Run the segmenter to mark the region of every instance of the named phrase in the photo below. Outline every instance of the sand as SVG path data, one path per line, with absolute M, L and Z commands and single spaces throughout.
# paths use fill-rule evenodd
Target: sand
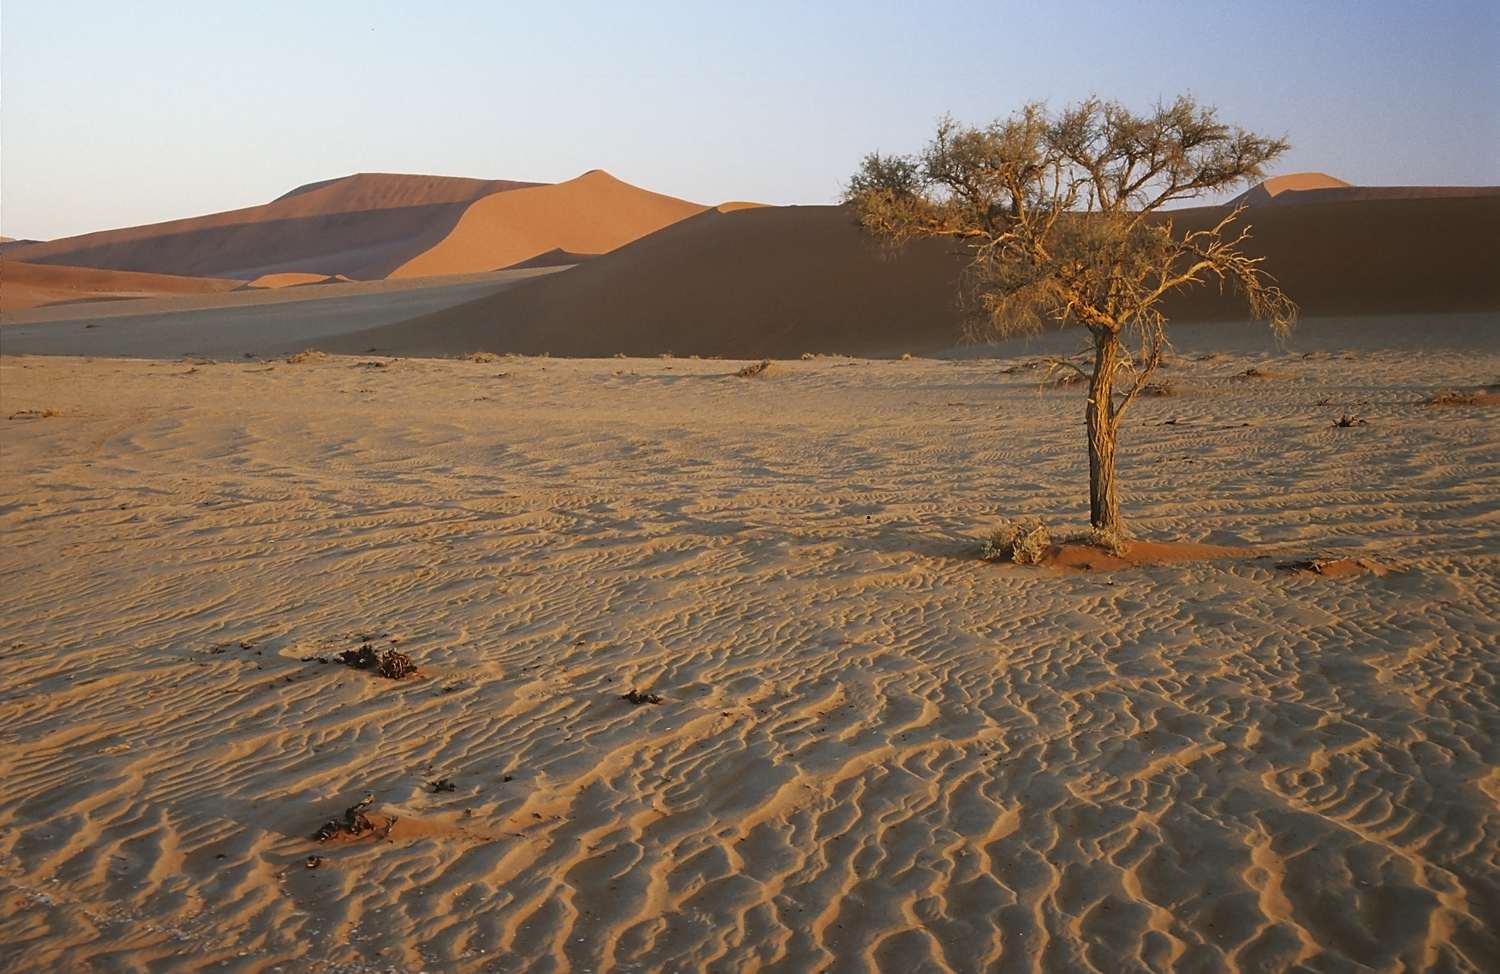
M 402 321 L 473 300 L 539 275 L 556 272 L 559 268 L 537 268 L 481 274 L 239 290 L 225 294 L 193 295 L 36 308 L 0 315 L 0 352 L 11 354 L 115 355 L 172 359 L 187 355 L 213 358 L 268 357 L 293 353 L 330 338 L 359 332 L 373 325 Z
M 1086 505 L 1078 390 L 1039 391 L 1024 361 L 792 360 L 742 380 L 742 361 L 504 359 L 480 362 L 325 356 L 292 366 L 4 357 L 0 419 L 0 666 L 0 941 L 10 970 L 646 971 L 1489 971 L 1500 952 L 1500 659 L 1500 431 L 1493 406 L 1421 407 L 1435 391 L 1481 389 L 1500 378 L 1494 346 L 1418 353 L 1356 345 L 1326 354 L 1182 356 L 1167 373 L 1187 393 L 1139 402 L 1127 419 L 1122 459 L 1126 517 L 1144 540 L 1255 549 L 1258 555 L 1084 572 L 979 562 L 977 544 L 1001 519 L 1035 515 L 1079 527 Z M 323 661 L 367 643 L 408 653 L 422 674 L 399 683 Z M 369 795 L 374 835 L 319 844 L 309 837 Z M 1281 561 L 1364 559 L 1385 570 L 1333 578 L 1277 568 Z M 1285 379 L 1242 381 L 1250 368 Z
M 600 254 L 705 209 L 699 205 L 633 187 L 597 170 L 561 184 L 388 174 L 360 174 L 301 187 L 265 205 L 166 223 L 89 234 L 7 250 L 8 259 L 151 273 L 229 278 L 243 281 L 342 276 L 356 280 L 463 274 L 503 269 L 558 249 L 581 254 Z
M 101 270 L 60 265 L 33 264 L 5 259 L 0 262 L 0 313 L 56 305 L 146 298 L 183 294 L 208 294 L 229 291 L 241 285 L 240 281 Z
M 554 277 L 416 319 L 352 335 L 340 350 L 355 352 L 372 347 L 393 355 L 443 355 L 479 348 L 522 353 L 589 356 L 674 354 L 755 358 L 834 353 L 874 357 L 924 354 L 957 345 L 963 317 L 955 297 L 962 261 L 949 241 L 923 240 L 895 250 L 863 234 L 849 208 L 828 206 L 711 210 L 677 223 Z M 1363 200 L 1247 210 L 1253 236 L 1246 246 L 1311 318 L 1500 312 L 1500 196 L 1429 199 Z M 1178 324 L 1243 321 L 1244 302 L 1207 285 L 1163 302 L 1168 319 Z M 1171 214 L 1180 227 L 1213 225 L 1225 216 L 1223 208 L 1196 208 Z
M 268 274 L 293 273 L 341 274 L 361 280 L 385 275 L 364 272 L 366 265 L 385 260 L 404 261 L 447 233 L 474 201 L 489 195 L 539 185 L 527 182 L 397 174 L 363 173 L 300 187 L 267 204 L 164 223 L 97 232 L 6 250 L 7 259 L 164 274 L 250 280 Z
M 602 254 L 705 210 L 704 206 L 634 187 L 598 169 L 563 183 L 492 195 L 474 203 L 444 238 L 383 275 L 394 278 L 488 271 L 518 265 L 557 250 L 575 254 Z

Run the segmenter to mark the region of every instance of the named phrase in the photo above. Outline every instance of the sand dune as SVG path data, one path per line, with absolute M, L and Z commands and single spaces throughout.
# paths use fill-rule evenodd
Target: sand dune
M 1466 197 L 1363 199 L 1247 209 L 1243 215 L 1253 234 L 1244 250 L 1265 260 L 1263 265 L 1308 316 L 1443 313 L 1500 310 L 1500 194 Z M 1239 301 L 1210 287 L 1173 296 L 1165 305 L 1169 317 L 1182 321 L 1240 320 L 1245 316 Z M 1219 209 L 1178 210 L 1173 217 L 1180 228 L 1205 227 L 1223 216 Z
M 483 198 L 469 207 L 454 228 L 441 240 L 405 262 L 381 273 L 385 265 L 371 265 L 364 270 L 365 276 L 402 277 L 485 271 L 514 266 L 554 250 L 583 254 L 601 254 L 707 209 L 700 205 L 639 189 L 596 169 L 566 183 L 530 188 Z
M 62 263 L 96 268 L 250 280 L 266 274 L 298 272 L 357 277 L 365 265 L 384 259 L 410 259 L 433 233 L 438 240 L 456 224 L 471 203 L 488 195 L 539 185 L 514 181 L 384 174 L 360 174 L 301 187 L 268 204 L 206 216 L 66 238 L 7 251 L 7 257 L 37 263 Z
M 1230 201 L 1228 205 L 1244 205 L 1253 207 L 1299 205 L 1311 203 L 1373 200 L 1459 198 L 1500 195 L 1500 187 L 1479 186 L 1357 186 L 1318 172 L 1305 172 L 1270 178 Z
M 254 280 L 298 275 L 368 280 L 484 272 L 529 263 L 552 252 L 586 255 L 601 253 L 705 209 L 698 205 L 632 187 L 599 170 L 557 185 L 442 177 L 364 174 L 303 186 L 266 205 L 186 220 L 91 234 L 16 248 L 6 255 L 24 261 L 133 271 Z
M 241 281 L 104 270 L 47 264 L 31 264 L 7 258 L 0 260 L 0 311 L 12 311 L 70 302 L 114 300 L 180 294 L 202 294 L 227 291 L 240 285 Z
M 1500 377 L 1495 349 L 1383 354 L 1356 343 L 1331 356 L 1239 356 L 1178 360 L 1169 374 L 1188 394 L 1140 402 L 1130 416 L 1122 456 L 1126 515 L 1145 538 L 1267 550 L 1272 556 L 1074 574 L 978 562 L 977 543 L 1006 515 L 1080 523 L 1086 509 L 1078 390 L 1040 391 L 1023 362 L 816 360 L 739 380 L 736 362 L 325 359 L 282 365 L 0 359 L 0 435 L 0 658 L 0 937 L 9 970 L 445 971 L 1417 971 L 1488 972 L 1500 950 L 1500 700 L 1497 685 L 1500 435 L 1493 408 L 1417 406 L 1439 387 L 1472 388 Z M 422 675 L 397 683 L 322 661 L 367 642 L 408 653 Z M 310 836 L 366 796 L 390 835 L 319 844 Z M 1278 569 L 1278 561 L 1345 557 L 1387 565 L 1387 573 L 1321 578 Z M 663 697 L 637 706 L 620 698 L 633 688 Z M 1250 368 L 1285 379 L 1237 381 Z M 1369 425 L 1336 428 L 1346 411 Z
M 955 300 L 959 263 L 946 242 L 923 241 L 896 252 L 864 235 L 848 210 L 838 207 L 754 207 L 701 213 L 558 275 L 514 289 L 505 299 L 486 300 L 409 323 L 351 336 L 340 348 L 374 347 L 400 354 L 442 354 L 477 349 L 606 357 L 615 353 L 794 358 L 806 352 L 893 356 L 956 344 L 960 319 Z
M 932 353 L 960 344 L 962 320 L 954 297 L 960 262 L 944 242 L 924 241 L 893 252 L 860 232 L 850 211 L 837 207 L 769 207 L 700 214 L 566 272 L 461 307 L 349 337 L 339 348 L 352 351 L 374 346 L 394 354 L 455 354 L 479 348 L 560 355 L 661 354 L 788 358 L 810 352 L 876 356 Z M 1248 245 L 1309 317 L 1500 311 L 1500 195 L 1465 198 L 1354 201 L 1247 210 L 1254 234 Z M 1233 297 L 1205 288 L 1170 299 L 1165 308 L 1174 322 L 1243 320 L 1246 311 Z M 1175 211 L 1179 226 L 1201 226 L 1224 215 L 1220 207 Z

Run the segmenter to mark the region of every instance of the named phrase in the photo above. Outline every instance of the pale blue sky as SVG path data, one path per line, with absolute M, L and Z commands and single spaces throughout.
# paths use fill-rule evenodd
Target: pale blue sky
M 0 233 L 42 239 L 264 203 L 297 185 L 363 170 L 560 181 L 597 167 L 645 188 L 705 203 L 747 199 L 779 204 L 832 203 L 864 153 L 918 150 L 942 114 L 981 124 L 1039 97 L 1059 106 L 1096 93 L 1141 108 L 1187 90 L 1251 131 L 1289 136 L 1295 147 L 1277 171 L 1321 170 L 1359 184 L 1497 184 L 1500 180 L 1500 9 L 1495 0 L 1249 0 L 1245 2 L 762 2 L 372 2 L 3 0 L 0 32 Z

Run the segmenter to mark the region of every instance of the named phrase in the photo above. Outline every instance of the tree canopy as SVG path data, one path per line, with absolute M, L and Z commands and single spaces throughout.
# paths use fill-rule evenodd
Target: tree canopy
M 897 241 L 920 236 L 947 236 L 961 242 L 970 257 L 960 287 L 974 339 L 1001 338 L 1037 333 L 1047 325 L 1080 324 L 1090 331 L 1093 357 L 1086 421 L 1090 439 L 1092 524 L 1113 531 L 1121 526 L 1114 483 L 1114 452 L 1119 420 L 1162 359 L 1166 322 L 1158 303 L 1170 292 L 1209 281 L 1243 294 L 1252 317 L 1266 319 L 1282 335 L 1295 323 L 1296 307 L 1241 248 L 1249 227 L 1234 229 L 1242 208 L 1231 208 L 1211 229 L 1177 233 L 1167 205 L 1219 193 L 1264 177 L 1266 166 L 1289 148 L 1287 140 L 1266 138 L 1218 121 L 1215 110 L 1184 96 L 1142 115 L 1096 97 L 1054 113 L 1042 103 L 1031 103 L 1010 117 L 979 129 L 943 118 L 933 139 L 919 155 L 868 155 L 845 189 L 845 200 L 855 205 L 865 230 Z M 1122 336 L 1136 338 L 1133 352 L 1122 343 Z M 1127 378 L 1118 394 L 1114 384 L 1121 373 Z

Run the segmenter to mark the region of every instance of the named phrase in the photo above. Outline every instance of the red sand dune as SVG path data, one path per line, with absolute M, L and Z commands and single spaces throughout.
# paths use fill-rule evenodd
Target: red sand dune
M 300 187 L 268 204 L 178 221 L 93 233 L 7 250 L 6 257 L 34 263 L 61 264 L 106 269 L 248 280 L 274 273 L 301 272 L 369 279 L 362 269 L 373 263 L 402 263 L 446 236 L 474 201 L 497 193 L 539 185 L 523 182 L 415 175 L 359 174 Z
M 947 242 L 925 240 L 891 251 L 861 232 L 851 211 L 841 207 L 767 207 L 700 214 L 576 267 L 446 311 L 350 336 L 343 342 L 354 352 L 374 347 L 396 354 L 453 354 L 478 349 L 581 356 L 687 354 L 736 358 L 795 357 L 805 352 L 881 356 L 937 351 L 961 343 L 961 317 L 954 298 L 960 263 Z M 1309 317 L 1500 310 L 1500 195 L 1449 198 L 1361 200 L 1247 210 L 1253 235 L 1248 245 Z M 1237 298 L 1208 287 L 1174 297 L 1164 309 L 1175 322 L 1244 320 L 1246 310 Z M 1222 207 L 1179 210 L 1171 215 L 1178 226 L 1202 226 L 1225 215 Z
M 1230 201 L 1228 205 L 1244 205 L 1254 207 L 1296 205 L 1319 202 L 1334 202 L 1355 200 L 1441 198 L 1500 195 L 1500 187 L 1464 186 L 1356 186 L 1320 172 L 1304 172 L 1269 178 Z
M 228 291 L 239 286 L 241 281 L 196 277 L 185 277 L 21 262 L 7 258 L 0 260 L 0 311 L 12 311 L 67 302 L 109 300 L 168 295 Z
M 557 185 L 426 176 L 363 174 L 303 186 L 266 205 L 185 220 L 97 233 L 16 248 L 6 255 L 29 262 L 246 280 L 293 274 L 365 280 L 489 271 L 542 259 L 557 263 L 566 256 L 599 254 L 703 210 L 703 206 L 639 189 L 596 171 Z
M 652 232 L 705 210 L 704 206 L 643 190 L 618 180 L 601 170 L 592 171 L 570 181 L 489 196 L 472 204 L 451 231 L 427 249 L 380 275 L 372 264 L 372 276 L 409 277 L 479 272 L 514 266 L 555 250 L 588 255 L 605 253 Z
M 1244 250 L 1265 259 L 1263 267 L 1298 305 L 1304 317 L 1470 312 L 1500 310 L 1500 194 L 1433 198 L 1355 199 L 1247 209 L 1241 217 L 1252 229 Z M 1180 321 L 1244 320 L 1243 302 L 1211 286 L 1175 295 L 1164 306 L 1169 319 Z M 1223 208 L 1200 208 L 1172 213 L 1176 227 L 1204 228 L 1223 217 Z
M 339 347 L 362 351 L 372 346 L 405 354 L 442 354 L 477 350 L 579 356 L 694 354 L 736 358 L 795 357 L 807 352 L 887 355 L 955 344 L 960 318 L 955 299 L 960 264 L 949 241 L 919 241 L 895 251 L 864 234 L 847 207 L 753 207 L 703 212 L 576 267 L 454 309 L 348 337 Z

